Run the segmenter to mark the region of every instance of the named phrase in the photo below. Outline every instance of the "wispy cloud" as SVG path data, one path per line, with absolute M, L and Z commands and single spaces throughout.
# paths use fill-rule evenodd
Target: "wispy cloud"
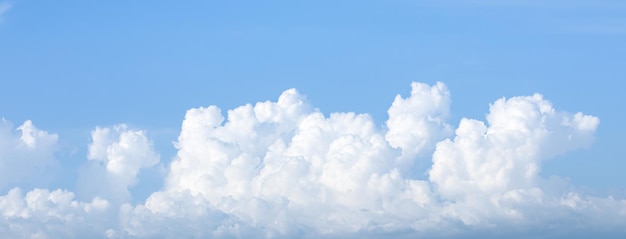
M 4 15 L 12 8 L 12 4 L 8 2 L 0 2 L 0 25 L 2 24 L 4 19 Z
M 12 4 L 8 2 L 1 2 L 0 5 L 0 17 L 1 17 L 12 8 Z

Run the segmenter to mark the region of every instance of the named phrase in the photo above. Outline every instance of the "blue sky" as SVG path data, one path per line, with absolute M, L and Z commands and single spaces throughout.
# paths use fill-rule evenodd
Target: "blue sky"
M 374 125 L 384 134 L 388 117 L 387 111 L 398 94 L 409 98 L 412 82 L 423 82 L 434 87 L 437 82 L 443 82 L 450 93 L 449 115 L 446 120 L 452 129 L 458 128 L 462 117 L 485 121 L 491 104 L 503 97 L 528 96 L 539 93 L 560 112 L 580 112 L 600 118 L 592 137 L 594 141 L 541 162 L 540 178 L 559 176 L 578 192 L 600 197 L 626 198 L 622 138 L 626 131 L 621 125 L 624 114 L 621 103 L 626 101 L 620 81 L 626 77 L 626 2 L 620 1 L 429 1 L 281 1 L 261 2 L 153 1 L 149 3 L 120 1 L 0 1 L 0 117 L 11 122 L 13 130 L 29 119 L 39 129 L 57 135 L 51 176 L 45 180 L 13 179 L 1 186 L 0 196 L 17 187 L 29 191 L 35 188 L 63 189 L 73 192 L 78 200 L 89 201 L 98 195 L 115 205 L 130 202 L 131 206 L 141 205 L 152 193 L 162 189 L 172 175 L 170 162 L 185 159 L 174 155 L 181 150 L 171 144 L 178 139 L 188 109 L 215 104 L 225 111 L 250 103 L 276 101 L 283 91 L 294 88 L 328 118 L 334 112 L 350 112 L 370 114 Z M 128 183 L 130 198 L 109 199 L 97 192 L 84 192 L 81 180 L 110 159 L 89 159 L 90 145 L 97 144 L 93 132 L 98 127 L 113 129 L 117 124 L 127 124 L 117 133 L 143 131 L 160 159 L 158 164 L 147 162 Z M 0 157 L 7 159 L 6 168 L 11 168 L 11 150 L 0 148 Z M 303 224 L 317 233 L 322 226 Z M 415 156 L 430 158 L 431 152 Z

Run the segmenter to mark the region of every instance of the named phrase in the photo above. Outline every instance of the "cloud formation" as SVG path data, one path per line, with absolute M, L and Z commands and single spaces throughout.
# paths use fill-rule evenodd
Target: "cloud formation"
M 7 195 L 0 196 L 0 233 L 6 238 L 103 238 L 111 229 L 103 226 L 109 224 L 108 220 L 115 220 L 107 213 L 111 209 L 107 201 L 97 197 L 90 202 L 81 202 L 74 200 L 74 193 L 63 190 L 50 191 L 46 189 L 35 189 L 25 194 L 19 187 L 9 191 Z
M 79 186 L 81 191 L 93 196 L 99 196 L 118 203 L 130 201 L 131 195 L 128 189 L 137 183 L 137 175 L 142 168 L 149 168 L 159 163 L 160 157 L 154 150 L 151 142 L 146 136 L 145 131 L 131 129 L 126 125 L 122 124 L 108 128 L 95 127 L 97 128 L 91 132 L 92 142 L 89 146 L 87 158 L 92 164 L 88 164 L 80 178 Z M 95 183 L 99 187 L 92 187 Z
M 169 166 L 162 190 L 153 193 L 141 204 L 129 204 L 127 189 L 136 183 L 136 175 L 141 169 L 154 166 L 160 160 L 143 131 L 129 129 L 124 125 L 94 129 L 87 158 L 107 175 L 105 180 L 86 180 L 88 187 L 120 189 L 95 193 L 91 202 L 74 201 L 71 191 L 36 189 L 24 195 L 18 187 L 0 199 L 0 229 L 12 235 L 71 237 L 77 235 L 114 238 L 233 238 L 290 238 L 406 236 L 440 237 L 487 234 L 516 235 L 521 232 L 570 236 L 579 231 L 625 234 L 626 200 L 596 197 L 575 192 L 566 182 L 555 177 L 547 179 L 540 176 L 541 162 L 570 151 L 590 146 L 600 119 L 594 116 L 559 111 L 539 94 L 497 100 L 491 105 L 485 121 L 463 118 L 455 130 L 447 121 L 451 101 L 449 91 L 443 82 L 432 85 L 412 83 L 410 96 L 396 96 L 388 112 L 389 118 L 383 127 L 377 126 L 368 114 L 332 113 L 326 116 L 313 106 L 295 89 L 285 90 L 277 100 L 244 105 L 227 111 L 225 116 L 216 105 L 187 110 L 176 146 L 178 152 Z M 425 178 L 417 175 L 412 165 L 425 160 L 431 162 Z M 54 216 L 64 227 L 39 227 L 42 221 Z M 89 223 L 74 224 L 73 217 Z
M 0 118 L 0 190 L 4 190 L 12 184 L 28 182 L 36 184 L 50 176 L 49 169 L 57 164 L 54 154 L 57 148 L 58 136 L 39 129 L 29 120 L 14 129 L 13 125 L 8 121 Z

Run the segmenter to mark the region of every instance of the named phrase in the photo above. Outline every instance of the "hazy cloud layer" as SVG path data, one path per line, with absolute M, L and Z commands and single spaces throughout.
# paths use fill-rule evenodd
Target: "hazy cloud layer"
M 130 204 L 128 187 L 135 185 L 138 172 L 160 161 L 144 131 L 130 129 L 124 125 L 94 129 L 89 149 L 84 186 L 99 189 L 89 192 L 94 199 L 89 202 L 74 201 L 74 193 L 61 190 L 36 189 L 26 193 L 16 188 L 0 198 L 0 232 L 19 237 L 57 238 L 83 236 L 117 238 L 233 238 L 290 238 L 406 236 L 445 237 L 449 236 L 518 235 L 570 236 L 585 232 L 609 235 L 626 235 L 626 200 L 596 197 L 577 192 L 566 182 L 555 177 L 547 179 L 539 175 L 543 160 L 591 145 L 599 119 L 593 116 L 559 111 L 539 94 L 497 100 L 491 105 L 485 121 L 463 118 L 455 129 L 447 121 L 451 94 L 443 83 L 432 85 L 412 83 L 410 96 L 396 96 L 389 109 L 389 118 L 384 126 L 378 126 L 367 114 L 335 113 L 325 116 L 294 89 L 284 91 L 276 102 L 269 101 L 246 105 L 223 112 L 216 105 L 187 110 L 175 148 L 179 151 L 169 166 L 162 190 L 152 193 L 144 203 Z M 423 161 L 431 162 L 426 177 L 416 175 L 412 166 Z M 28 134 L 36 139 L 19 138 L 26 148 L 39 137 L 52 142 L 48 133 Z M 16 139 L 16 135 L 3 136 L 0 140 Z

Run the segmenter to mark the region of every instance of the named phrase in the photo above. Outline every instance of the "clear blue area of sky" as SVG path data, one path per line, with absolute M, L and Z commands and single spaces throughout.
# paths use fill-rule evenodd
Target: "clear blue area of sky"
M 96 125 L 105 126 L 121 123 L 148 130 L 167 163 L 175 152 L 170 142 L 175 140 L 185 112 L 189 108 L 214 104 L 225 110 L 247 103 L 276 99 L 283 90 L 295 87 L 323 112 L 351 111 L 371 114 L 380 126 L 386 119 L 386 111 L 396 94 L 408 95 L 411 81 L 447 83 L 452 95 L 451 124 L 457 125 L 461 117 L 484 119 L 490 103 L 499 98 L 541 93 L 560 110 L 596 115 L 601 119 L 595 144 L 588 150 L 575 152 L 547 162 L 543 165 L 543 174 L 570 178 L 573 183 L 599 193 L 613 193 L 625 195 L 626 167 L 623 139 L 626 129 L 623 125 L 625 96 L 623 82 L 626 78 L 626 1 L 579 1 L 575 0 L 539 1 L 510 0 L 506 1 L 128 1 L 29 1 L 13 0 L 10 8 L 0 18 L 0 116 L 18 125 L 29 118 L 41 129 L 59 134 L 63 146 L 69 153 L 59 153 L 65 167 L 76 167 L 84 162 L 90 132 Z

